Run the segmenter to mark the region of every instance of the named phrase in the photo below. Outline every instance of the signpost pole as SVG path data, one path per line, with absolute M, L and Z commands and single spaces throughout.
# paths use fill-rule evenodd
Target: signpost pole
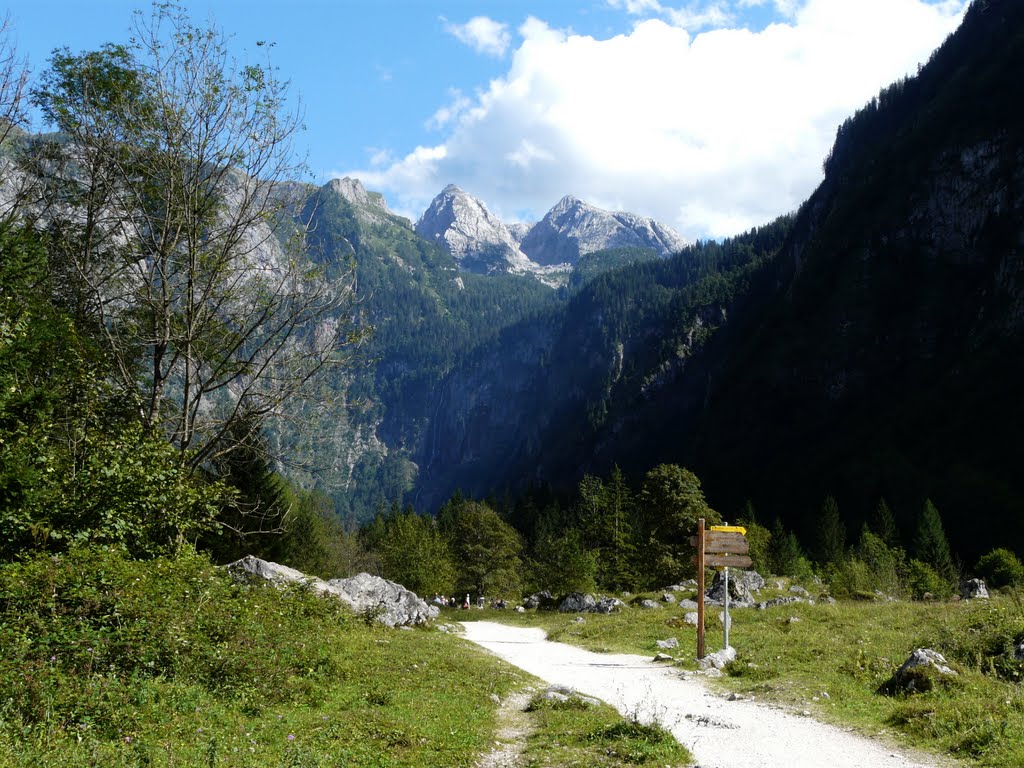
M 705 521 L 702 517 L 698 522 L 696 566 L 697 592 L 697 611 L 698 615 L 697 628 L 697 660 L 703 659 L 705 655 L 705 622 L 704 618 L 705 608 L 705 580 L 704 576 L 705 568 Z
M 727 565 L 724 569 L 724 584 L 725 588 L 724 607 L 724 643 L 723 650 L 729 649 L 729 631 L 730 627 L 729 604 L 729 568 Z

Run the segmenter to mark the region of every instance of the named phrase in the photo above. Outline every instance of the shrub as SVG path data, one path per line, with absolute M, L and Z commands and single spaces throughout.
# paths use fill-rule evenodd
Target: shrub
M 911 560 L 908 566 L 908 585 L 911 595 L 916 599 L 923 599 L 928 595 L 938 599 L 944 599 L 950 597 L 953 593 L 953 587 L 950 581 L 944 578 L 931 566 L 918 560 Z
M 996 548 L 982 556 L 975 567 L 975 573 L 984 579 L 990 587 L 1018 586 L 1024 583 L 1024 566 L 1013 551 L 1003 548 Z

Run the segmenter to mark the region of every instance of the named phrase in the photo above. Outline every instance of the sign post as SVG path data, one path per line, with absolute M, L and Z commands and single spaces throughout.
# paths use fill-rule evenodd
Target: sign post
M 697 604 L 698 608 L 697 645 L 697 660 L 704 658 L 705 652 L 705 585 L 704 572 L 706 567 L 724 568 L 725 595 L 724 602 L 724 649 L 729 648 L 729 567 L 748 568 L 752 566 L 752 559 L 748 556 L 749 544 L 745 538 L 746 528 L 739 526 L 712 526 L 709 530 L 705 530 L 705 521 L 702 517 L 698 522 L 697 536 L 691 537 L 690 542 L 697 550 L 693 558 L 697 571 Z
M 705 607 L 705 579 L 704 575 L 705 567 L 705 521 L 702 517 L 698 522 L 697 540 L 696 545 L 697 552 L 696 557 L 697 579 L 697 611 L 698 615 L 697 634 L 697 660 L 703 659 L 705 654 L 705 623 L 704 619 Z
M 731 622 L 729 612 L 729 569 L 726 565 L 724 569 L 724 585 L 725 589 L 724 602 L 724 619 L 723 623 L 724 629 L 723 651 L 729 649 L 729 631 Z

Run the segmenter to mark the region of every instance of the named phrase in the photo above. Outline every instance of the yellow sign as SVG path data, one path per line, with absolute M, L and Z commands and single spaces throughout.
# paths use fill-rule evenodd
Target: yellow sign
M 723 526 L 710 526 L 709 530 L 713 531 L 728 532 L 734 532 L 746 535 L 747 529 L 741 526 L 731 526 L 725 525 Z

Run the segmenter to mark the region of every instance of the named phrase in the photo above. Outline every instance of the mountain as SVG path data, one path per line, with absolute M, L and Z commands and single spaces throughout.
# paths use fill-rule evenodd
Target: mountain
M 633 214 L 608 212 L 567 195 L 536 224 L 517 223 L 507 226 L 491 213 L 483 202 L 454 185 L 448 185 L 432 202 L 416 224 L 415 231 L 426 240 L 437 243 L 450 252 L 462 269 L 479 273 L 502 271 L 550 276 L 556 273 L 567 276 L 582 256 L 599 251 L 627 248 L 647 248 L 660 256 L 668 256 L 686 246 L 686 241 L 670 228 L 651 219 Z
M 893 84 L 840 127 L 820 186 L 801 209 L 791 237 L 748 299 L 748 320 L 736 329 L 728 362 L 722 366 L 691 450 L 728 504 L 740 503 L 742 493 L 776 510 L 798 505 L 808 527 L 825 492 L 846 499 L 854 525 L 884 495 L 908 532 L 924 499 L 930 497 L 945 515 L 951 541 L 968 558 L 998 542 L 1020 549 L 1024 542 L 1024 484 L 1019 473 L 1024 407 L 1015 390 L 1024 373 L 1024 111 L 1012 93 L 1024 68 L 1024 4 L 992 0 L 971 4 L 960 29 L 937 50 L 916 77 Z
M 348 177 L 340 179 L 332 179 L 326 186 L 326 191 L 338 195 L 352 206 L 353 211 L 358 218 L 369 225 L 381 225 L 392 224 L 400 226 L 408 226 L 408 221 L 390 211 L 383 196 L 377 192 L 368 192 L 359 180 Z
M 687 243 L 679 234 L 652 219 L 629 213 L 613 213 L 595 207 L 568 194 L 558 203 L 521 239 L 521 250 L 533 261 L 542 265 L 565 263 L 574 264 L 585 254 L 614 248 L 635 247 L 650 248 L 665 257 L 681 250 Z
M 634 477 L 660 462 L 684 463 L 703 477 L 711 503 L 732 517 L 751 499 L 764 521 L 778 515 L 810 542 L 823 496 L 834 495 L 852 533 L 885 496 L 909 542 L 921 504 L 929 497 L 943 514 L 953 545 L 968 559 L 996 543 L 1024 549 L 1023 401 L 1016 392 L 1024 374 L 1024 110 L 1013 97 L 1024 65 L 1024 4 L 1002 0 L 975 0 L 961 25 L 915 77 L 893 84 L 840 127 L 820 186 L 794 216 L 720 244 L 698 243 L 672 259 L 630 265 L 596 276 L 563 305 L 504 330 L 493 342 L 458 360 L 434 395 L 435 413 L 419 458 L 418 498 L 436 504 L 457 487 L 471 494 L 518 492 L 538 482 L 568 490 L 584 472 L 605 473 L 616 463 Z M 554 245 L 544 257 L 531 246 L 537 227 L 522 239 L 522 249 L 536 261 L 565 258 Z M 559 230 L 559 216 L 549 215 L 549 231 Z M 575 209 L 576 201 L 562 200 L 563 215 Z
M 529 272 L 529 261 L 519 248 L 518 242 L 503 222 L 491 213 L 483 202 L 450 183 L 436 196 L 415 225 L 416 234 L 428 241 L 439 244 L 451 254 L 462 269 L 485 274 L 497 271 Z

